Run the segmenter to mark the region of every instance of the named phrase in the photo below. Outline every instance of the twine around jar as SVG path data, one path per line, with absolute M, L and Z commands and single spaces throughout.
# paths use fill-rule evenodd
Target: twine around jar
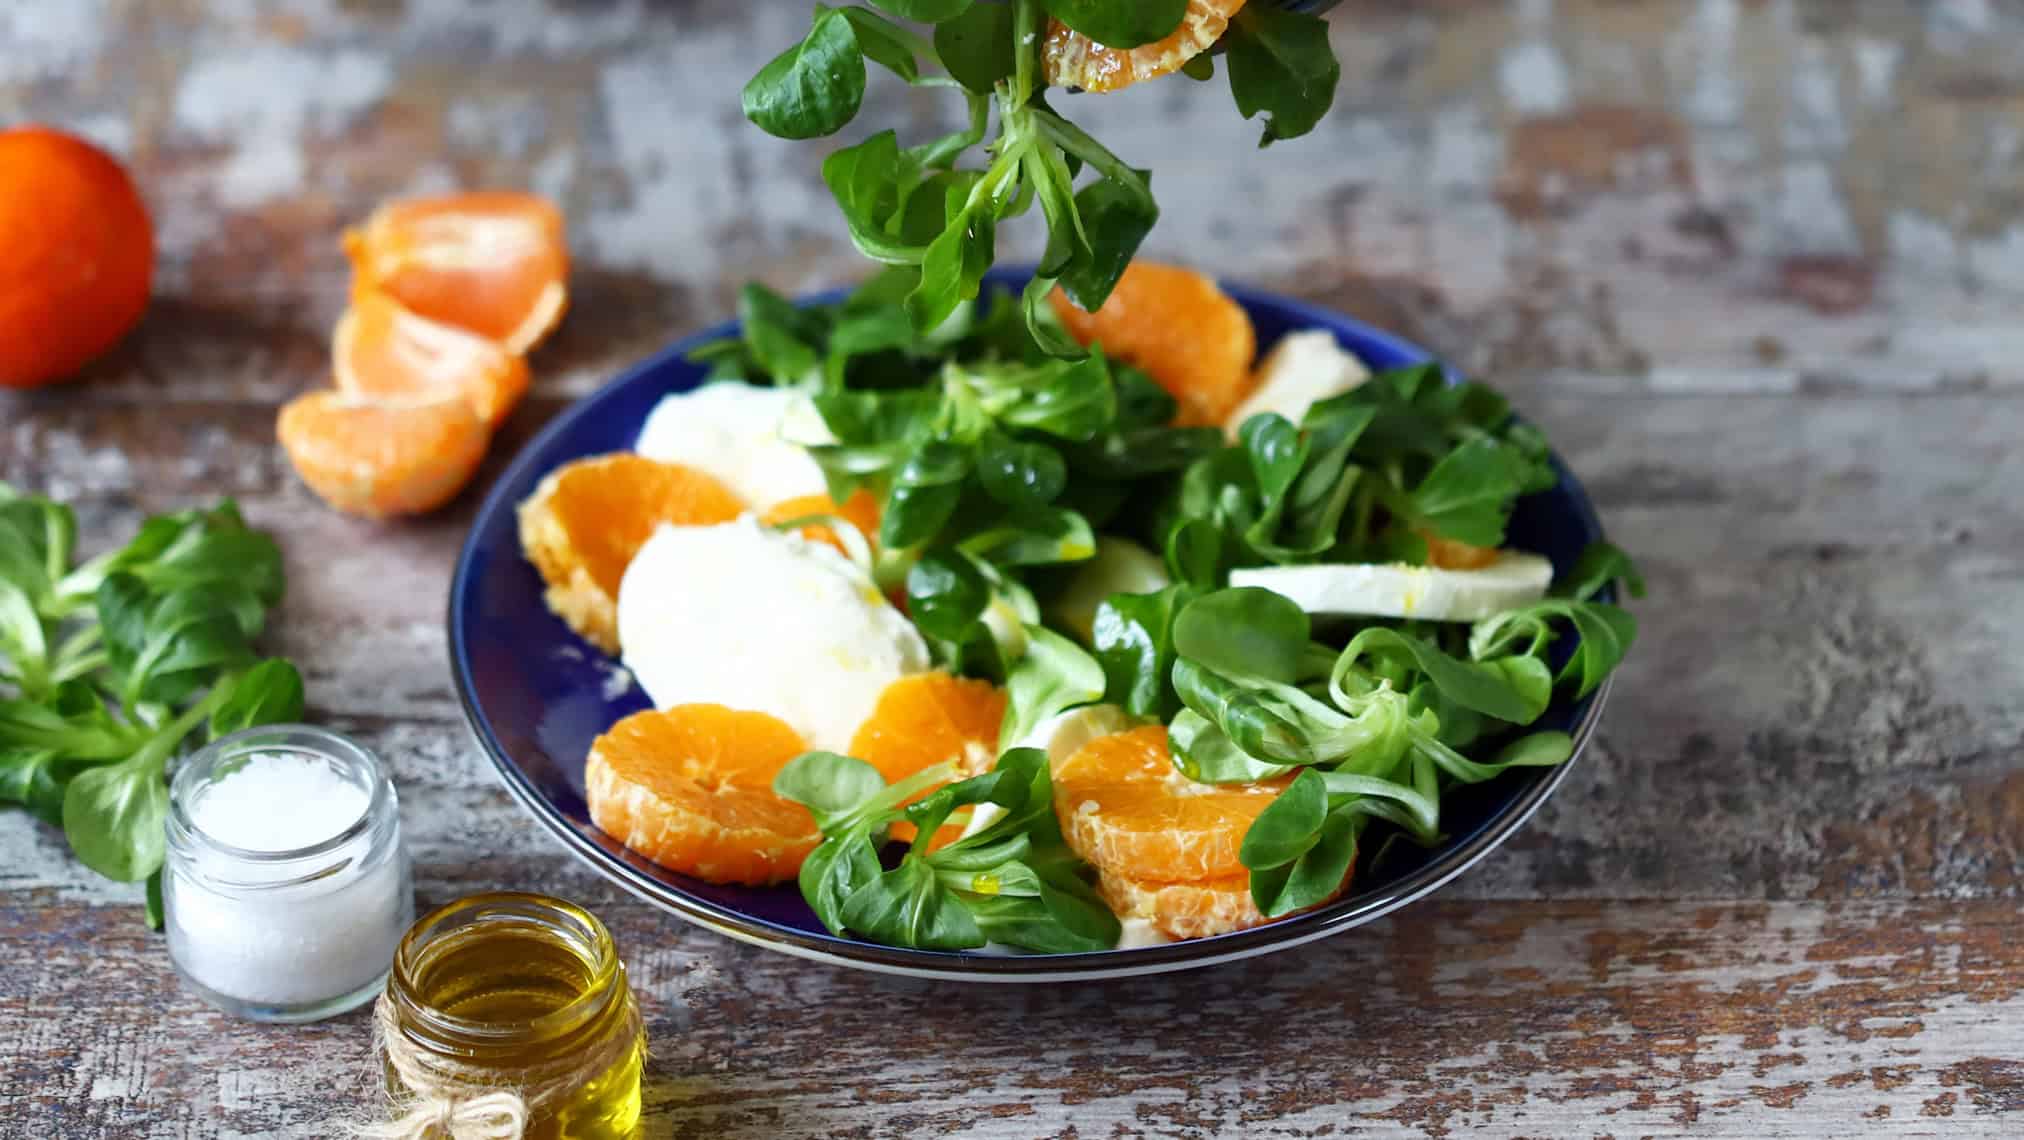
M 361 1140 L 520 1140 L 536 1112 L 563 1099 L 619 1064 L 640 1039 L 643 1024 L 637 1005 L 628 1000 L 624 1030 L 603 1035 L 602 1047 L 520 1070 L 512 1087 L 500 1086 L 498 1070 L 472 1065 L 414 1046 L 400 1031 L 392 1002 L 382 993 L 374 1008 L 374 1054 L 383 1057 L 408 1093 L 394 1105 L 400 1115 L 392 1121 L 354 1126 L 352 1132 Z

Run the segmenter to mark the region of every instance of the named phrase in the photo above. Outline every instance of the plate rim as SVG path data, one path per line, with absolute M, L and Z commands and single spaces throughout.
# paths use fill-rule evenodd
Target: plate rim
M 827 964 L 913 978 L 1002 983 L 1091 980 L 1148 975 L 1207 967 L 1301 946 L 1374 920 L 1429 895 L 1481 860 L 1523 826 L 1565 779 L 1596 734 L 1614 677 L 1597 687 L 1571 731 L 1572 753 L 1562 764 L 1538 771 L 1533 783 L 1461 844 L 1379 890 L 1253 928 L 1202 939 L 1092 952 L 1008 955 L 910 949 L 782 927 L 653 881 L 592 839 L 538 790 L 499 739 L 477 701 L 463 613 L 479 553 L 477 539 L 499 512 L 518 508 L 508 492 L 530 474 L 538 456 L 604 399 L 681 360 L 693 347 L 737 332 L 736 317 L 686 335 L 635 363 L 563 409 L 526 441 L 484 494 L 460 547 L 445 602 L 451 674 L 468 731 L 509 793 L 573 855 L 612 883 L 694 925 L 748 944 Z M 1220 279 L 1218 284 L 1247 310 L 1268 304 L 1307 327 L 1345 328 L 1408 357 L 1439 362 L 1434 353 L 1395 334 L 1310 302 Z M 1552 457 L 1585 529 L 1599 536 L 1603 529 L 1586 489 L 1555 452 Z M 987 275 L 985 283 L 1017 287 L 1031 272 L 1001 267 Z M 797 306 L 834 302 L 850 290 L 845 286 L 795 297 Z

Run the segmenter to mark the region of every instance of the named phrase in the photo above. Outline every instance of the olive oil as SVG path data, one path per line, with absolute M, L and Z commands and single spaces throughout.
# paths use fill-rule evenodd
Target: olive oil
M 477 896 L 446 907 L 418 922 L 402 945 L 388 989 L 403 1042 L 455 1066 L 464 1087 L 530 1090 L 528 1140 L 619 1140 L 635 1135 L 640 1115 L 644 1038 L 635 1003 L 608 933 L 593 916 L 569 904 L 539 896 L 502 893 Z M 387 1084 L 394 1094 L 425 1095 L 428 1090 L 408 1089 L 389 1062 Z

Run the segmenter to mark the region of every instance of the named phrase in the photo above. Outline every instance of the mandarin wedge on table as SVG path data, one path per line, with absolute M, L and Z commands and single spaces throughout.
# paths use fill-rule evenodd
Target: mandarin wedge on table
M 1131 49 L 1112 48 L 1094 41 L 1057 20 L 1051 20 L 1042 47 L 1042 63 L 1048 84 L 1100 93 L 1116 91 L 1137 82 L 1172 73 L 1215 44 L 1246 0 L 1190 0 L 1180 25 L 1165 38 Z
M 869 543 L 876 538 L 881 518 L 879 501 L 867 490 L 859 488 L 840 506 L 828 495 L 810 495 L 791 498 L 775 503 L 761 514 L 761 521 L 771 525 L 811 516 L 826 515 L 838 517 L 856 527 Z M 849 557 L 849 552 L 830 525 L 813 524 L 800 528 L 799 534 L 811 541 L 823 542 Z
M 600 829 L 656 864 L 715 883 L 770 884 L 792 879 L 821 838 L 809 810 L 774 794 L 771 783 L 782 768 L 808 748 L 793 728 L 771 715 L 710 704 L 692 704 L 628 715 L 595 741 L 586 762 L 586 797 L 591 819 Z
M 556 327 L 567 305 L 568 258 L 562 214 L 551 202 L 534 195 L 510 192 L 477 192 L 393 202 L 378 209 L 362 228 L 346 233 L 345 246 L 355 272 L 355 292 L 385 291 L 411 311 L 496 341 L 510 354 L 524 354 Z
M 1117 875 L 1144 882 L 1202 882 L 1245 877 L 1248 873 L 1237 856 L 1246 830 L 1289 781 L 1283 779 L 1257 785 L 1216 785 L 1193 782 L 1173 767 L 1165 726 L 1153 725 L 1098 738 L 1052 766 L 1056 813 L 1068 844 L 1103 875 Z
M 659 525 L 711 525 L 731 521 L 744 512 L 744 503 L 717 479 L 698 470 L 629 453 L 617 453 L 575 460 L 550 473 L 517 511 L 522 550 L 544 578 L 548 607 L 589 641 L 608 652 L 618 652 L 616 599 L 627 566 Z
M 67 379 L 118 342 L 140 320 L 150 297 L 155 251 L 150 217 L 127 173 L 115 160 L 86 142 L 53 130 L 28 127 L 0 132 L 0 387 L 32 387 Z
M 989 682 L 936 671 L 905 676 L 885 687 L 873 711 L 852 738 L 850 754 L 873 765 L 890 784 L 945 761 L 955 761 L 961 778 L 982 774 L 993 765 L 1007 694 Z M 917 833 L 912 824 L 901 822 L 891 828 L 891 839 L 910 842 Z M 950 823 L 934 838 L 936 846 L 952 841 L 961 834 L 961 825 Z
M 373 518 L 418 514 L 438 508 L 453 499 L 475 474 L 490 441 L 491 428 L 460 395 L 420 403 L 396 404 L 362 400 L 339 391 L 325 390 L 302 395 L 283 408 L 276 427 L 279 440 L 303 481 L 324 501 L 342 512 Z
M 386 293 L 370 291 L 355 295 L 352 305 L 336 325 L 333 347 L 335 382 L 340 390 L 362 398 L 400 403 L 462 395 L 478 415 L 495 427 L 509 415 L 530 386 L 526 362 L 485 337 L 412 313 Z
M 1174 397 L 1180 405 L 1179 423 L 1192 426 L 1220 426 L 1249 393 L 1253 380 L 1251 366 L 1256 347 L 1255 331 L 1246 312 L 1208 277 L 1188 269 L 1137 260 L 1128 267 L 1103 305 L 1094 313 L 1084 312 L 1057 288 L 1051 296 L 1052 305 L 1068 332 L 1084 345 L 1099 344 L 1110 357 L 1142 369 Z

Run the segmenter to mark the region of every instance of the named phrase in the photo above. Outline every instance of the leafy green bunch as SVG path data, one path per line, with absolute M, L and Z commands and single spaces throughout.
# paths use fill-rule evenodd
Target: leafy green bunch
M 915 86 L 951 89 L 966 101 L 966 127 L 919 145 L 903 147 L 892 129 L 830 154 L 821 170 L 860 252 L 908 273 L 904 311 L 917 330 L 932 330 L 978 292 L 982 276 L 995 260 L 997 227 L 1039 206 L 1049 232 L 1046 251 L 1024 298 L 1024 311 L 1037 341 L 1056 356 L 1080 356 L 1082 348 L 1039 315 L 1056 283 L 1085 310 L 1098 309 L 1159 217 L 1147 171 L 1128 164 L 1047 104 L 1039 56 L 1049 16 L 1103 45 L 1127 50 L 1160 40 L 1181 26 L 1188 0 L 874 0 L 873 7 L 816 5 L 812 27 L 803 40 L 768 63 L 743 89 L 743 111 L 754 124 L 783 139 L 831 136 L 854 120 L 863 103 L 868 60 Z M 1267 116 L 1263 144 L 1308 133 L 1331 105 L 1340 72 L 1322 20 L 1257 2 L 1240 10 L 1226 37 L 1231 90 L 1244 117 Z M 1188 73 L 1202 79 L 1212 71 L 1203 55 Z M 933 25 L 927 36 L 889 17 Z M 965 157 L 981 147 L 982 166 L 964 166 Z
M 1161 540 L 1172 574 L 1199 586 L 1215 585 L 1232 568 L 1326 562 L 1427 562 L 1429 536 L 1481 547 L 1500 547 L 1516 503 L 1522 496 L 1551 488 L 1558 481 L 1546 442 L 1537 430 L 1514 419 L 1505 398 L 1473 381 L 1449 385 L 1437 365 L 1424 364 L 1377 374 L 1352 390 L 1313 405 L 1297 426 L 1275 413 L 1256 414 L 1241 426 L 1238 442 L 1199 459 L 1185 472 Z
M 1095 353 L 1075 360 L 1047 355 L 1021 319 L 1017 301 L 1003 291 L 963 307 L 931 334 L 915 332 L 903 311 L 903 281 L 886 272 L 833 305 L 798 308 L 760 286 L 748 286 L 741 299 L 742 335 L 697 350 L 715 378 L 776 383 L 807 391 L 836 442 L 809 448 L 838 503 L 864 488 L 880 502 L 880 530 L 860 553 L 881 588 L 906 590 L 914 620 L 935 649 L 940 664 L 1004 681 L 1023 644 L 1038 636 L 1038 611 L 1020 578 L 1031 570 L 1086 560 L 1094 552 L 1096 531 L 1123 515 L 1149 513 L 1185 466 L 1222 445 L 1215 429 L 1173 427 L 1175 400 L 1145 374 Z
M 1046 756 L 1033 748 L 1005 752 L 988 773 L 941 787 L 913 803 L 908 801 L 958 773 L 948 762 L 888 786 L 875 768 L 861 760 L 824 752 L 804 754 L 782 770 L 774 784 L 779 795 L 809 807 L 825 839 L 803 864 L 798 883 L 821 922 L 836 934 L 850 932 L 889 945 L 938 950 L 975 949 L 991 942 L 1051 954 L 1111 949 L 1119 937 L 1119 923 L 1090 886 L 1082 866 L 1063 839 L 1056 819 Z M 939 830 L 961 808 L 996 812 L 989 823 L 938 849 L 929 849 Z M 878 850 L 892 824 L 910 822 L 918 835 L 890 870 L 881 863 Z
M 1587 594 L 1555 598 L 1464 627 L 1406 623 L 1366 622 L 1340 646 L 1315 640 L 1309 617 L 1296 603 L 1264 589 L 1240 588 L 1204 591 L 1182 582 L 1153 594 L 1112 596 L 1098 612 L 1094 634 L 1110 697 L 1134 714 L 1167 719 L 1176 766 L 1185 776 L 1207 783 L 1251 783 L 1294 775 L 1291 785 L 1255 820 L 1240 849 L 1260 911 L 1274 917 L 1320 903 L 1338 892 L 1356 857 L 1358 838 L 1370 821 L 1385 821 L 1422 845 L 1440 841 L 1440 795 L 1445 785 L 1482 783 L 1513 767 L 1556 765 L 1572 754 L 1572 741 L 1564 731 L 1523 732 L 1543 715 L 1557 686 L 1580 698 L 1591 693 L 1623 657 L 1636 633 L 1633 619 L 1617 606 L 1588 599 L 1611 579 L 1635 573 L 1614 549 L 1599 547 L 1583 564 L 1603 578 L 1570 576 Z M 1567 626 L 1580 637 L 1556 668 L 1552 649 Z M 1472 759 L 1461 750 L 1493 749 L 1488 760 Z
M 302 678 L 288 661 L 260 658 L 253 645 L 284 586 L 280 552 L 270 538 L 248 526 L 232 503 L 149 518 L 126 546 L 73 566 L 77 522 L 68 506 L 0 484 L 0 802 L 19 804 L 63 830 L 81 862 L 113 880 L 149 882 L 150 921 L 159 919 L 159 870 L 164 858 L 168 763 L 194 738 L 213 739 L 252 725 L 299 720 L 303 706 Z

